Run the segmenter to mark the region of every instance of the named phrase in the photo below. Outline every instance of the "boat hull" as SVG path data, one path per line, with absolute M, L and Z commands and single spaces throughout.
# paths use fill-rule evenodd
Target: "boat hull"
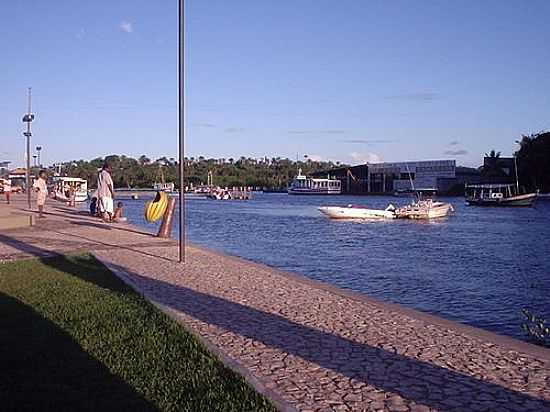
M 485 199 L 475 198 L 466 198 L 467 204 L 474 206 L 485 206 L 508 207 L 528 207 L 532 206 L 535 201 L 537 197 L 537 193 L 532 193 L 528 194 L 520 195 L 506 198 L 497 198 L 493 199 L 489 198 Z
M 76 192 L 75 195 L 75 202 L 78 203 L 84 202 L 88 200 L 88 196 L 87 192 Z M 56 191 L 55 194 L 55 199 L 64 202 L 69 202 L 69 198 L 64 194 L 62 192 Z
M 362 220 L 381 219 L 391 219 L 395 218 L 395 213 L 392 211 L 371 209 L 359 207 L 330 207 L 327 206 L 323 207 L 318 207 L 319 211 L 331 219 L 358 219 Z
M 337 195 L 342 194 L 340 190 L 318 189 L 293 189 L 289 188 L 288 190 L 288 194 L 291 195 Z

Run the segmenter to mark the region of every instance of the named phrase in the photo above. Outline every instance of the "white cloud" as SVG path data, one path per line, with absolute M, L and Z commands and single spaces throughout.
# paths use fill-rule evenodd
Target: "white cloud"
M 133 26 L 131 22 L 126 21 L 122 21 L 119 26 L 120 30 L 127 33 L 132 33 L 133 31 Z
M 322 156 L 314 154 L 308 154 L 307 156 L 308 159 L 314 162 L 319 162 L 323 160 L 322 157 Z
M 75 35 L 78 40 L 82 40 L 84 37 L 86 33 L 85 29 L 83 28 L 81 28 L 77 33 L 76 35 Z
M 352 152 L 348 154 L 352 164 L 376 163 L 378 163 L 382 162 L 382 158 L 378 155 L 374 153 L 368 152 Z

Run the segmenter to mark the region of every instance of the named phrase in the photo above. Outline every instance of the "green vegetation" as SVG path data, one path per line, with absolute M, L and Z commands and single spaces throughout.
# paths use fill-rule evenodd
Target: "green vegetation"
M 298 162 L 280 158 L 269 158 L 258 159 L 241 157 L 240 159 L 207 159 L 201 156 L 197 158 L 186 158 L 185 171 L 186 185 L 199 185 L 208 183 L 208 171 L 212 173 L 213 185 L 226 186 L 247 186 L 277 188 L 285 188 L 289 181 L 294 178 L 299 167 L 307 174 L 337 167 L 340 163 L 313 161 L 309 159 Z M 167 182 L 178 183 L 178 165 L 175 159 L 163 157 L 153 161 L 144 155 L 136 159 L 122 155 L 111 155 L 104 158 L 97 158 L 90 161 L 82 160 L 69 162 L 62 164 L 62 172 L 71 176 L 85 178 L 94 188 L 97 177 L 97 171 L 106 160 L 113 167 L 113 179 L 116 187 L 125 188 L 151 188 L 154 182 L 160 181 L 161 172 Z
M 539 316 L 535 315 L 527 309 L 522 309 L 522 313 L 525 318 L 525 322 L 521 326 L 526 333 L 529 339 L 533 341 L 533 342 L 542 346 L 546 346 L 550 347 L 550 326 L 546 325 L 546 320 Z
M 245 383 L 243 379 L 225 367 L 202 346 L 199 341 L 129 288 L 91 256 L 58 257 L 41 260 L 28 260 L 0 265 L 0 366 L 0 411 L 146 411 L 150 410 L 173 411 L 193 410 L 200 411 L 273 411 L 274 407 Z
M 516 152 L 519 176 L 521 185 L 533 190 L 540 190 L 543 192 L 550 192 L 550 132 L 542 132 L 537 134 L 523 135 L 520 144 L 520 150 Z

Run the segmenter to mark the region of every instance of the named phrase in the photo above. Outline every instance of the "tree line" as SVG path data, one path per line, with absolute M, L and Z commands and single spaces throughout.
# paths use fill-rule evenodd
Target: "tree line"
M 285 188 L 290 180 L 295 177 L 299 168 L 305 174 L 326 170 L 341 166 L 340 162 L 314 161 L 306 157 L 304 160 L 294 161 L 287 158 L 266 158 L 258 159 L 245 157 L 222 159 L 200 157 L 185 158 L 185 169 L 184 180 L 186 186 L 207 184 L 209 171 L 212 177 L 212 184 L 224 187 L 242 186 L 263 187 L 274 189 Z M 167 182 L 174 182 L 178 188 L 178 162 L 173 158 L 162 157 L 152 161 L 145 154 L 136 159 L 125 155 L 110 155 L 105 157 L 100 157 L 90 160 L 79 160 L 67 162 L 52 167 L 52 172 L 56 169 L 64 175 L 86 179 L 91 187 L 95 187 L 97 180 L 98 171 L 106 161 L 113 168 L 112 176 L 116 188 L 151 188 L 155 182 L 159 182 L 163 179 Z

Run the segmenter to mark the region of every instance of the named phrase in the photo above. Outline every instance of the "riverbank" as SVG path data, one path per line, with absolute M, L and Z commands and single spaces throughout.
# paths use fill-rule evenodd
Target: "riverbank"
M 363 295 L 349 292 L 241 259 L 225 256 L 192 246 L 187 248 L 187 261 L 184 267 L 177 263 L 177 246 L 174 241 L 154 238 L 130 225 L 107 225 L 78 212 L 50 202 L 49 214 L 33 228 L 2 232 L 0 236 L 0 259 L 7 260 L 75 251 L 90 251 L 120 277 L 198 336 L 229 365 L 241 373 L 259 390 L 273 399 L 281 409 L 316 410 L 372 410 L 409 411 L 436 410 L 506 410 L 537 411 L 550 410 L 550 350 L 462 325 L 395 305 L 380 303 Z

